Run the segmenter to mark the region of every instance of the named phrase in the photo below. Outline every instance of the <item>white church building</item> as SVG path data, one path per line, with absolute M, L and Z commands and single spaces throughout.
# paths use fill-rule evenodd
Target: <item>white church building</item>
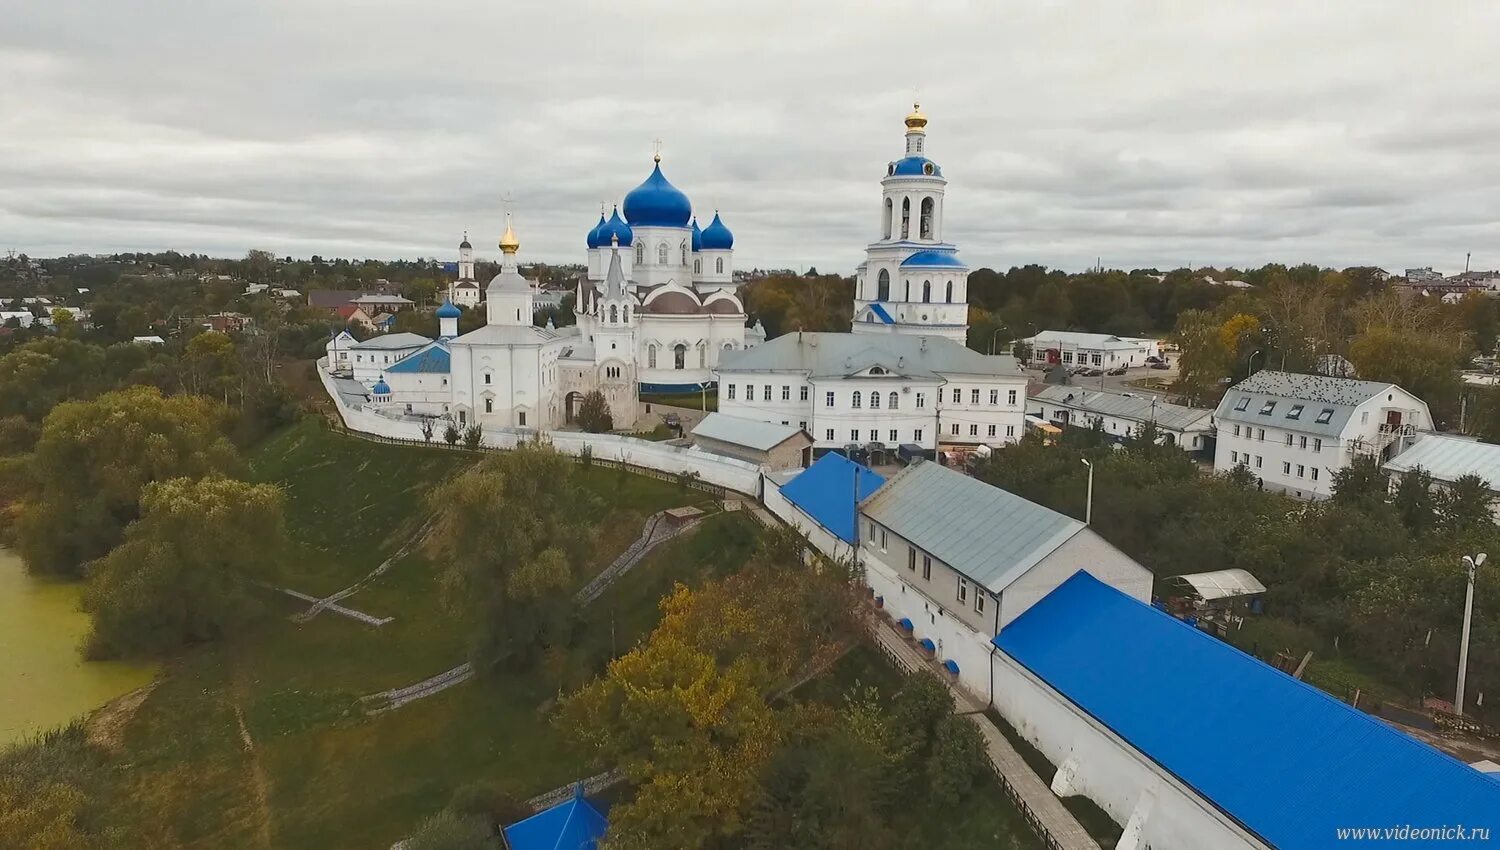
M 409 333 L 358 342 L 345 331 L 327 344 L 328 369 L 361 384 L 369 394 L 369 406 L 386 414 L 446 418 L 460 425 L 555 429 L 571 421 L 584 395 L 597 389 L 607 398 L 616 428 L 633 427 L 639 412 L 638 392 L 690 393 L 713 384 L 721 355 L 749 348 L 764 340 L 763 328 L 746 328 L 747 317 L 733 278 L 733 235 L 716 211 L 707 228 L 700 228 L 687 196 L 665 179 L 658 155 L 650 177 L 624 197 L 623 211 L 601 219 L 587 234 L 587 272 L 577 281 L 576 325 L 563 328 L 534 326 L 538 286 L 521 275 L 516 258 L 520 244 L 509 218 L 499 245 L 503 257 L 500 271 L 481 292 L 474 278 L 474 255 L 467 234 L 459 247 L 458 275 L 437 315 L 440 327 L 437 340 Z M 485 325 L 469 333 L 459 335 L 460 306 L 484 309 Z

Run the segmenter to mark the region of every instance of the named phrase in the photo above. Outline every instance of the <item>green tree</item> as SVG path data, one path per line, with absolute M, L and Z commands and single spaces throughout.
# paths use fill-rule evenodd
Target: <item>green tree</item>
M 233 635 L 262 613 L 261 590 L 254 585 L 275 579 L 286 547 L 282 494 L 277 488 L 217 477 L 199 479 L 179 478 L 147 484 L 140 499 L 142 518 L 127 529 L 125 542 L 92 565 L 83 607 L 94 619 L 86 645 L 87 654 L 94 658 L 164 653 L 186 645 Z
M 939 722 L 934 734 L 926 767 L 932 794 L 939 805 L 950 806 L 959 804 L 979 782 L 989 765 L 984 739 L 976 726 L 968 719 L 950 713 Z
M 200 477 L 237 468 L 238 456 L 222 433 L 227 411 L 214 402 L 195 396 L 164 397 L 153 387 L 129 387 L 86 402 L 69 402 L 57 406 L 45 419 L 33 456 L 31 474 L 37 489 L 27 497 L 18 522 L 17 548 L 31 570 L 46 574 L 79 575 L 83 564 L 108 552 L 120 541 L 125 527 L 139 517 L 140 490 L 150 482 L 179 477 Z
M 221 399 L 226 406 L 231 403 L 231 396 L 239 383 L 238 360 L 233 340 L 227 334 L 211 331 L 205 331 L 194 336 L 184 348 L 183 360 L 184 370 L 184 384 L 187 392 Z
M 462 437 L 465 448 L 472 450 L 478 450 L 483 445 L 483 432 L 481 426 L 476 423 L 464 429 Z
M 435 491 L 432 503 L 437 513 L 436 552 L 449 566 L 447 576 L 452 598 L 473 610 L 480 625 L 473 642 L 472 656 L 477 669 L 486 674 L 502 667 L 530 667 L 547 646 L 567 642 L 573 609 L 569 595 L 592 552 L 595 499 L 582 485 L 574 463 L 545 444 L 524 443 L 512 452 L 489 454 L 478 465 Z
M 444 431 L 443 436 L 444 441 L 450 446 L 456 446 L 462 436 L 455 424 L 450 421 L 447 425 Z
M 590 433 L 601 433 L 611 431 L 614 427 L 611 412 L 607 401 L 601 391 L 594 390 L 584 394 L 574 417 L 581 428 Z

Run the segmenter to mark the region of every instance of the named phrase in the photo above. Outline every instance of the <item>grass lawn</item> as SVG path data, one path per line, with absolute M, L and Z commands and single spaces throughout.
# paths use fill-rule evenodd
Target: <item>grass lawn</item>
M 365 716 L 354 703 L 359 696 L 425 679 L 465 661 L 471 622 L 444 602 L 439 570 L 417 546 L 344 604 L 395 620 L 378 629 L 326 612 L 301 625 L 284 618 L 306 607 L 281 595 L 271 597 L 278 614 L 232 644 L 204 646 L 170 663 L 158 686 L 125 727 L 121 751 L 109 763 L 99 818 L 113 833 L 110 847 L 189 847 L 364 848 L 387 847 L 447 803 L 456 789 L 473 782 L 493 783 L 522 799 L 591 772 L 548 719 L 560 687 L 570 690 L 602 669 L 612 655 L 628 651 L 659 619 L 658 600 L 679 580 L 690 584 L 740 568 L 754 548 L 757 527 L 747 515 L 710 515 L 697 531 L 662 545 L 585 610 L 574 644 L 559 664 L 467 683 L 376 717 Z M 287 568 L 286 584 L 310 592 L 329 592 L 353 583 L 401 548 L 424 521 L 430 488 L 474 463 L 475 455 L 443 449 L 384 445 L 333 433 L 311 420 L 270 437 L 250 457 L 253 477 L 286 488 L 289 527 L 300 548 Z M 668 506 L 710 504 L 703 493 L 651 478 L 592 467 L 578 471 L 606 506 L 595 527 L 596 565 L 601 569 L 639 535 L 645 517 Z M 241 736 L 240 718 L 254 748 Z
M 1382 675 L 1380 671 L 1361 665 L 1339 653 L 1331 643 L 1310 629 L 1282 618 L 1271 616 L 1254 616 L 1246 619 L 1243 628 L 1230 631 L 1227 639 L 1232 645 L 1270 664 L 1279 651 L 1289 651 L 1298 661 L 1310 649 L 1314 654 L 1303 676 L 1303 680 L 1348 703 L 1357 688 L 1361 693 L 1362 706 L 1371 698 L 1413 705 L 1420 704 L 1420 694 L 1414 694 Z
M 1045 846 L 1027 824 L 994 777 L 987 773 L 984 779 L 959 806 L 952 808 L 941 807 L 913 798 L 909 806 L 892 816 L 892 828 L 901 835 L 900 846 L 942 847 L 946 850 L 1029 850 Z M 839 704 L 846 693 L 856 685 L 874 687 L 887 697 L 899 689 L 904 678 L 879 651 L 862 643 L 842 659 L 826 675 L 803 686 L 796 694 L 801 698 Z
M 638 398 L 643 403 L 653 405 L 662 405 L 714 412 L 718 410 L 718 401 L 717 388 L 706 392 L 706 407 L 705 402 L 705 394 L 700 392 L 679 394 L 641 393 Z

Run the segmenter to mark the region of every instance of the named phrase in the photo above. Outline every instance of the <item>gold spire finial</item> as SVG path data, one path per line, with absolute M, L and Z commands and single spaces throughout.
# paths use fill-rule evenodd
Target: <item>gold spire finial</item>
M 660 153 L 663 142 L 659 137 L 654 140 L 653 144 L 654 154 L 653 159 L 655 163 L 659 163 L 662 159 Z
M 920 111 L 920 103 L 914 101 L 912 112 L 907 115 L 905 119 L 905 123 L 909 131 L 914 132 L 925 132 L 925 127 L 928 121 L 927 117 Z
M 503 253 L 510 254 L 516 253 L 520 246 L 519 240 L 514 231 L 512 226 L 510 213 L 506 212 L 506 228 L 499 242 L 499 246 Z

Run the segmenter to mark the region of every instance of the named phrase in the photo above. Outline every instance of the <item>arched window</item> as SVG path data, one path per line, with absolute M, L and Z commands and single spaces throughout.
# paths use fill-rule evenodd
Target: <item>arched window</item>
M 630 308 L 628 305 L 623 308 L 623 318 L 627 325 L 630 321 Z
M 888 301 L 890 296 L 890 276 L 887 269 L 880 269 L 878 276 L 876 300 L 883 301 Z
M 654 343 L 648 346 L 648 368 L 656 368 L 657 364 L 657 347 Z
M 930 281 L 924 281 L 922 287 L 922 303 L 930 303 L 931 297 L 931 285 Z
M 953 303 L 953 283 L 951 280 L 946 283 L 946 303 Z
M 661 242 L 658 247 L 658 264 L 665 266 L 668 262 L 668 247 L 665 242 Z
M 685 369 L 686 351 L 686 346 L 679 343 L 674 348 L 674 369 L 681 370 Z
M 921 202 L 920 209 L 919 230 L 920 238 L 925 239 L 933 238 L 933 223 L 934 201 L 932 197 L 926 197 Z
M 716 274 L 722 274 L 724 271 L 724 259 L 720 257 L 716 259 Z
M 643 242 L 638 242 L 635 246 L 635 264 L 640 265 L 644 265 L 645 259 L 645 247 Z
M 686 266 L 688 263 L 688 255 L 689 253 L 687 244 L 685 241 L 680 244 L 681 265 Z
M 725 351 L 729 351 L 733 349 L 733 345 L 732 341 L 728 341 L 723 344 L 723 348 Z
M 697 346 L 698 362 L 698 368 L 706 368 L 706 344 L 700 342 Z
M 902 211 L 901 234 L 901 238 L 905 239 L 909 237 L 909 230 L 911 207 L 910 198 L 908 197 L 903 199 Z
M 889 395 L 889 399 L 888 408 L 894 410 L 899 408 L 899 396 L 897 392 L 893 391 Z
M 893 202 L 888 196 L 884 202 L 883 231 L 882 239 L 891 239 L 893 218 Z
M 862 408 L 862 395 L 860 391 L 854 391 L 852 395 L 852 408 Z
M 870 409 L 880 409 L 881 396 L 878 391 L 872 391 L 870 394 Z
M 695 258 L 693 263 L 695 275 L 701 273 L 701 258 Z
M 618 311 L 618 307 L 614 305 L 611 305 L 610 310 L 610 324 L 617 324 L 619 319 Z

